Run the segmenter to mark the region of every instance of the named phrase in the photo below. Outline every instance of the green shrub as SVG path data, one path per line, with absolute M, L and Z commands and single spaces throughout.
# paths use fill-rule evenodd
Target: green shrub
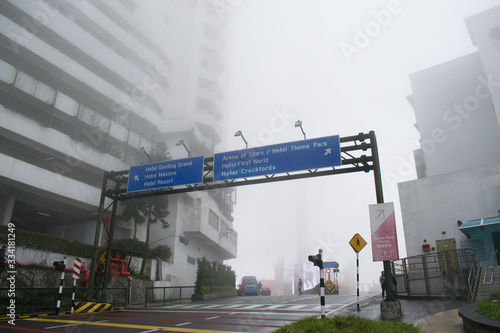
M 274 332 L 281 333 L 308 333 L 335 332 L 344 333 L 348 332 L 391 333 L 398 333 L 402 332 L 413 333 L 422 333 L 423 331 L 412 324 L 408 323 L 393 321 L 379 321 L 356 316 L 354 315 L 347 316 L 328 317 L 320 319 L 317 317 L 309 317 L 288 325 L 282 327 Z
M 160 245 L 155 248 L 151 250 L 151 256 L 160 258 L 161 260 L 166 261 L 169 259 L 170 259 L 172 253 L 170 247 L 166 245 Z
M 54 236 L 25 230 L 16 227 L 16 246 L 24 246 L 33 249 L 41 250 L 70 255 L 72 256 L 88 258 L 92 257 L 92 252 L 93 246 L 91 245 Z M 7 243 L 7 238 L 8 230 L 7 226 L 0 226 L 0 242 L 3 244 Z M 18 258 L 21 263 L 23 258 Z
M 487 299 L 482 301 L 476 306 L 475 311 L 483 315 L 488 318 L 496 321 L 500 321 L 500 292 L 499 294 L 498 292 L 493 294 L 488 298 Z
M 196 259 L 198 266 L 195 285 L 195 293 L 202 294 L 212 292 L 233 291 L 235 290 L 236 276 L 234 271 L 228 266 L 216 261 L 211 262 L 204 257 Z
M 146 250 L 146 243 L 135 239 L 124 239 L 113 241 L 112 246 L 112 253 L 114 256 L 118 252 L 121 258 L 125 258 L 127 256 L 144 257 Z M 171 257 L 171 250 L 169 246 L 165 245 L 161 245 L 149 251 L 149 258 L 154 258 L 159 257 L 161 260 L 166 261 Z

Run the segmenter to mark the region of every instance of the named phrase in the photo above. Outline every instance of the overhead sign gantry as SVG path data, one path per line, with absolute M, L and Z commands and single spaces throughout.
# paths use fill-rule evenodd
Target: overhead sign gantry
M 108 247 L 112 241 L 118 201 L 155 196 L 266 183 L 331 175 L 355 172 L 365 172 L 374 171 L 374 175 L 377 203 L 383 203 L 382 186 L 375 133 L 371 131 L 347 137 L 331 136 L 216 154 L 212 157 L 199 157 L 155 163 L 132 167 L 128 170 L 105 172 L 103 181 L 90 274 L 90 287 L 94 287 L 94 277 L 99 246 L 101 226 L 105 210 L 104 206 L 106 198 L 112 199 L 111 221 L 108 232 Z M 110 252 L 108 248 L 104 285 L 106 285 L 109 270 Z M 389 269 L 388 261 L 383 264 Z

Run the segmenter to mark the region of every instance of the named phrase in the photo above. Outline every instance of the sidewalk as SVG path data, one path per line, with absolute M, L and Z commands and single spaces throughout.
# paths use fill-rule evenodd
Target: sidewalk
M 400 300 L 403 318 L 401 319 L 406 322 L 411 322 L 422 328 L 424 332 L 457 333 L 463 333 L 467 332 L 462 327 L 462 319 L 458 314 L 458 308 L 471 303 L 466 301 L 462 301 L 446 299 L 424 300 L 412 300 L 402 299 Z M 363 317 L 380 320 L 380 303 L 383 299 L 379 296 L 374 296 L 366 298 L 360 297 L 360 311 L 355 311 L 356 304 L 349 308 L 345 308 L 340 314 L 356 314 Z

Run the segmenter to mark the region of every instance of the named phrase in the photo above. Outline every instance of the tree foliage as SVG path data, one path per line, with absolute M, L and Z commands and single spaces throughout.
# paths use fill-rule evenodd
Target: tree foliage
M 134 240 L 137 236 L 137 225 L 146 223 L 146 248 L 144 252 L 140 274 L 144 274 L 145 262 L 149 255 L 150 227 L 153 224 L 160 222 L 163 228 L 166 228 L 170 225 L 166 219 L 170 212 L 168 209 L 168 200 L 167 196 L 155 196 L 153 197 L 132 199 L 124 202 L 125 207 L 121 217 L 126 220 L 133 219 L 134 225 Z M 161 141 L 154 144 L 153 148 L 147 156 L 150 158 L 152 163 L 164 161 L 171 159 L 166 143 Z

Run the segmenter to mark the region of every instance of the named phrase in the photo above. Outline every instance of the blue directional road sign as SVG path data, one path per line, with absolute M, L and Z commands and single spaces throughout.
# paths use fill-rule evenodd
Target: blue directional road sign
M 323 267 L 326 268 L 338 268 L 339 266 L 339 264 L 335 261 L 332 261 L 328 262 L 323 262 Z
M 214 181 L 242 178 L 263 175 L 289 172 L 329 167 L 341 165 L 340 148 L 339 135 L 334 136 L 312 139 L 247 149 L 215 154 L 214 159 Z
M 204 156 L 190 158 L 166 161 L 130 167 L 128 185 L 127 191 L 130 192 L 155 189 L 190 184 L 198 183 L 202 182 L 203 178 Z

